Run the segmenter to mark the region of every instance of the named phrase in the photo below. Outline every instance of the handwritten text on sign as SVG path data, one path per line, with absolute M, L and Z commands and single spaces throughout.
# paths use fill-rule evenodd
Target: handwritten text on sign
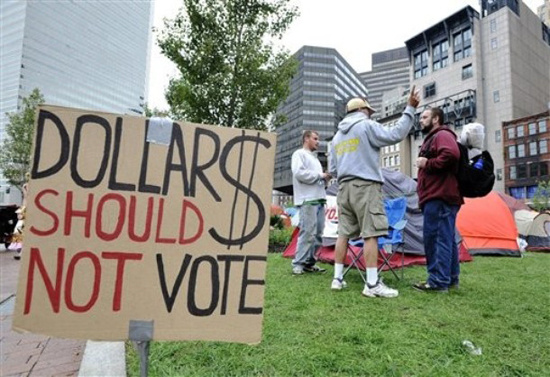
M 148 128 L 156 125 L 143 118 L 124 116 L 45 106 L 38 113 L 29 193 L 23 262 L 19 284 L 14 328 L 57 336 L 96 339 L 127 339 L 129 320 L 154 320 L 154 339 L 195 339 L 258 342 L 261 338 L 261 330 L 268 224 L 266 216 L 271 194 L 275 140 L 272 134 L 174 122 L 166 145 L 147 141 Z

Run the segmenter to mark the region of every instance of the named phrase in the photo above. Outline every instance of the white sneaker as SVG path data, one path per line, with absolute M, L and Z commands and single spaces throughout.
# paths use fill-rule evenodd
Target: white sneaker
M 292 272 L 293 275 L 300 275 L 304 274 L 304 272 L 302 268 L 300 267 L 293 267 Z
M 332 280 L 331 289 L 334 290 L 341 290 L 347 287 L 347 283 L 342 279 L 335 278 Z
M 381 297 L 390 298 L 397 297 L 399 293 L 397 290 L 387 287 L 380 279 L 377 284 L 371 287 L 366 284 L 363 292 L 362 290 L 362 295 L 366 297 Z

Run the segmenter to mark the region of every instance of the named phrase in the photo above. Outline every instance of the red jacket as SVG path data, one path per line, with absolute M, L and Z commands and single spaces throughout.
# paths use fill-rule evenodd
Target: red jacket
M 431 131 L 426 137 L 422 145 L 419 155 L 428 158 L 428 160 L 425 167 L 418 170 L 418 180 L 417 191 L 419 199 L 419 207 L 423 208 L 424 203 L 430 200 L 437 199 L 442 200 L 451 205 L 460 205 L 464 204 L 463 198 L 460 194 L 456 175 L 460 153 L 454 132 L 445 126 L 441 126 L 436 129 Z

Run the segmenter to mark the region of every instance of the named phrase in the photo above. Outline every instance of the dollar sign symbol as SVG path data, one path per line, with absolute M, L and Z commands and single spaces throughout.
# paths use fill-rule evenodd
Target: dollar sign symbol
M 268 149 L 272 146 L 268 139 L 261 138 L 260 133 L 255 136 L 246 135 L 243 130 L 242 135 L 232 139 L 225 145 L 221 154 L 219 162 L 222 175 L 227 181 L 235 187 L 235 193 L 232 206 L 230 226 L 229 229 L 229 237 L 221 236 L 214 227 L 209 230 L 209 234 L 218 242 L 228 246 L 228 250 L 231 246 L 240 245 L 240 249 L 248 242 L 259 234 L 265 222 L 266 215 L 264 207 L 260 199 L 256 193 L 251 190 L 258 154 L 259 144 Z M 252 168 L 247 187 L 241 182 L 242 163 L 244 151 L 244 146 L 246 142 L 250 142 L 254 143 L 254 153 L 252 159 Z M 236 206 L 240 191 L 246 196 L 246 208 L 243 218 L 244 222 L 241 237 L 233 239 L 233 234 L 235 219 Z M 241 149 L 239 153 L 238 172 L 236 179 L 229 174 L 227 170 L 227 160 L 233 149 L 233 148 L 240 144 Z M 249 233 L 245 235 L 247 227 L 251 200 L 256 205 L 258 212 L 257 222 Z

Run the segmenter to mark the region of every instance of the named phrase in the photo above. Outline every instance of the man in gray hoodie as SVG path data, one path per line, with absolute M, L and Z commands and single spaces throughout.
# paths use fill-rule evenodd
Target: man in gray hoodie
M 367 279 L 362 295 L 368 297 L 398 297 L 398 291 L 388 287 L 379 279 L 377 270 L 378 248 L 377 238 L 388 234 L 388 223 L 384 208 L 382 189 L 383 179 L 379 164 L 380 148 L 398 143 L 408 135 L 414 124 L 415 109 L 419 103 L 419 95 L 412 86 L 405 111 L 394 127 L 385 127 L 369 118 L 375 111 L 364 98 L 353 98 L 347 104 L 346 109 L 347 115 L 340 123 L 330 146 L 330 175 L 337 176 L 339 188 L 337 196 L 338 212 L 338 238 L 336 244 L 334 278 L 331 285 L 332 290 L 340 290 L 346 286 L 343 280 L 343 268 L 349 239 L 361 236 L 364 240 L 364 251 Z

